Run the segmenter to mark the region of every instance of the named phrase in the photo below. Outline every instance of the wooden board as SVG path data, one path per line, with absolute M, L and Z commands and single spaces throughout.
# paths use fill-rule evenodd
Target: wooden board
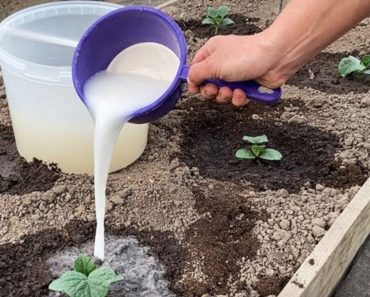
M 328 297 L 332 294 L 348 268 L 356 254 L 370 233 L 370 178 L 369 178 L 336 221 L 318 244 L 313 251 L 290 280 L 278 297 Z

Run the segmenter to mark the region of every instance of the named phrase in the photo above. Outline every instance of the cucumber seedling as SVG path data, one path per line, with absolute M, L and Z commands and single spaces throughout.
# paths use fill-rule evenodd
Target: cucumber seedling
M 366 55 L 364 56 L 360 59 L 356 57 L 350 55 L 350 56 L 343 58 L 340 62 L 338 66 L 338 68 L 339 72 L 342 77 L 345 77 L 351 74 L 364 75 L 370 75 L 370 55 Z
M 234 21 L 230 18 L 228 16 L 230 12 L 230 8 L 224 5 L 218 8 L 210 7 L 209 6 L 207 16 L 203 19 L 202 24 L 206 25 L 210 25 L 214 27 L 215 29 L 215 35 L 218 34 L 219 30 L 225 26 L 229 25 L 234 24 Z
M 279 151 L 270 148 L 266 148 L 266 144 L 268 143 L 268 139 L 266 135 L 253 137 L 249 136 L 243 136 L 243 140 L 249 142 L 251 146 L 247 149 L 239 149 L 236 153 L 236 157 L 240 159 L 261 159 L 273 161 L 277 161 L 282 159 L 282 155 Z
M 81 255 L 74 261 L 74 270 L 65 272 L 62 275 L 59 279 L 53 281 L 49 286 L 50 290 L 58 291 L 63 293 L 70 297 L 106 297 L 111 287 L 112 283 L 119 281 L 123 279 L 122 275 L 117 275 L 110 267 L 97 267 L 91 257 L 83 255 Z

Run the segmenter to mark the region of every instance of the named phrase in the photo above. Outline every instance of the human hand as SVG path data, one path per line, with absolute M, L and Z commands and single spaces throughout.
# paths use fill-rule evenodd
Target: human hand
M 270 46 L 269 42 L 263 32 L 258 34 L 247 36 L 237 36 L 233 35 L 212 37 L 197 53 L 194 58 L 189 72 L 188 87 L 190 93 L 195 94 L 200 92 L 203 97 L 207 99 L 215 99 L 221 103 L 227 103 L 231 102 L 236 106 L 243 106 L 249 102 L 244 91 L 237 89 L 233 91 L 227 87 L 219 88 L 213 84 L 201 85 L 206 80 L 212 78 L 220 79 L 231 82 L 249 80 L 255 80 L 265 87 L 272 88 L 280 87 L 287 80 L 288 76 L 280 74 L 275 68 L 282 56 Z

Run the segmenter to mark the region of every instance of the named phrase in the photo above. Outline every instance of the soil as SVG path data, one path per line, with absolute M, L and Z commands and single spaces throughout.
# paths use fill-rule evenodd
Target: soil
M 277 117 L 281 118 L 284 110 L 294 110 L 304 115 L 306 110 L 298 105 L 294 106 L 290 101 L 285 101 L 278 106 L 266 106 L 251 103 L 247 108 L 237 109 L 227 106 L 206 103 L 195 99 L 180 107 L 185 110 L 189 110 L 187 118 L 189 124 L 184 126 L 182 148 L 179 158 L 185 162 L 189 167 L 198 167 L 201 175 L 217 179 L 230 180 L 253 186 L 257 190 L 263 190 L 270 189 L 275 190 L 283 188 L 290 192 L 296 192 L 307 183 L 313 185 L 319 183 L 329 187 L 342 188 L 347 188 L 364 183 L 367 177 L 367 170 L 360 165 L 349 165 L 341 168 L 339 163 L 335 160 L 335 153 L 343 149 L 336 135 L 308 125 L 294 122 L 285 122 L 275 119 Z M 267 134 L 269 139 L 268 147 L 278 149 L 284 156 L 283 161 L 239 160 L 235 158 L 236 150 L 250 146 L 242 140 L 243 135 L 255 136 Z M 258 119 L 252 117 L 257 113 L 262 114 Z
M 252 210 L 248 206 L 248 200 L 238 195 L 240 188 L 235 186 L 225 192 L 222 185 L 216 185 L 209 189 L 206 183 L 193 190 L 197 200 L 195 206 L 199 213 L 205 216 L 192 224 L 187 231 L 187 238 L 191 249 L 205 256 L 203 264 L 203 273 L 208 280 L 205 285 L 198 286 L 197 290 L 195 295 L 212 294 L 227 294 L 226 285 L 230 280 L 238 280 L 239 274 L 238 261 L 240 257 L 255 258 L 259 245 L 258 241 L 252 231 L 255 225 L 256 220 L 261 219 L 266 219 L 266 215 Z M 229 199 L 231 195 L 234 199 Z M 198 285 L 194 284 L 195 289 Z
M 250 18 L 245 15 L 239 14 L 230 14 L 230 17 L 235 23 L 229 26 L 222 28 L 220 33 L 224 35 L 230 34 L 241 35 L 247 35 L 257 33 L 263 30 L 255 24 L 260 20 L 257 18 Z M 199 19 L 188 19 L 186 18 L 179 21 L 178 23 L 184 32 L 190 30 L 195 38 L 208 38 L 214 35 L 215 31 L 213 27 L 207 26 L 199 26 Z
M 256 283 L 255 288 L 259 293 L 261 297 L 267 297 L 273 295 L 278 295 L 285 285 L 288 280 L 287 277 L 283 278 L 279 278 L 274 276 L 272 277 L 264 277 L 262 278 Z
M 338 78 L 336 67 L 339 60 L 348 53 L 364 55 L 368 49 L 370 21 L 365 20 L 298 72 L 284 88 L 282 104 L 267 106 L 254 103 L 240 109 L 214 104 L 185 93 L 177 107 L 166 116 L 151 125 L 148 146 L 142 157 L 133 165 L 109 176 L 106 225 L 110 235 L 135 236 L 165 268 L 170 290 L 178 296 L 192 297 L 225 295 L 239 297 L 277 296 L 287 281 L 310 253 L 356 193 L 368 175 L 370 167 L 369 154 L 370 97 L 369 82 L 364 80 Z M 46 259 L 69 247 L 80 248 L 95 235 L 95 221 L 93 181 L 92 176 L 63 174 L 53 165 L 46 165 L 36 160 L 28 164 L 18 156 L 11 128 L 11 119 L 0 74 L 0 274 L 1 296 L 11 297 L 48 296 L 47 286 L 53 278 Z M 279 11 L 280 1 L 198 0 L 182 1 L 165 9 L 183 28 L 189 44 L 189 60 L 195 51 L 205 43 L 213 30 L 200 25 L 206 7 L 228 4 L 232 9 L 237 24 L 226 28 L 221 34 L 250 34 L 260 31 L 273 21 Z M 247 145 L 241 138 L 246 135 L 267 134 L 270 146 L 282 152 L 285 158 L 280 162 L 258 162 L 237 160 L 234 156 L 236 150 Z M 18 8 L 20 1 L 14 1 L 13 10 Z
M 61 172 L 54 163 L 49 165 L 45 164 L 40 161 L 35 159 L 28 164 L 18 153 L 15 146 L 14 137 L 12 128 L 8 126 L 0 125 L 0 140 L 1 144 L 0 153 L 0 193 L 5 193 L 22 195 L 36 191 L 45 191 L 53 187 L 54 183 L 58 178 Z
M 367 77 L 360 78 L 356 77 L 343 78 L 337 75 L 337 67 L 341 59 L 345 56 L 351 55 L 354 56 L 361 56 L 359 50 L 353 50 L 355 51 L 340 53 L 330 53 L 324 52 L 317 56 L 313 61 L 302 68 L 297 75 L 290 80 L 289 84 L 297 86 L 299 88 L 303 88 L 307 87 L 331 94 L 347 94 L 351 93 L 360 94 L 365 93 L 368 91 L 370 83 L 370 79 Z M 311 70 L 316 79 L 310 79 L 309 76 L 301 74 L 307 73 L 309 69 Z

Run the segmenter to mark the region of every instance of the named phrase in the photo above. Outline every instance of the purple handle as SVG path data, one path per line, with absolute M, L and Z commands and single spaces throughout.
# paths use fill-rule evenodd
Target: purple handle
M 244 91 L 249 99 L 250 99 L 268 104 L 274 104 L 279 102 L 281 98 L 282 94 L 281 88 L 273 89 L 269 89 L 264 87 L 255 81 L 251 80 L 247 81 L 232 82 L 228 82 L 223 80 L 215 79 L 210 79 L 203 82 L 203 84 L 211 83 L 215 84 L 218 88 L 224 87 L 228 87 L 233 90 L 240 89 Z M 187 80 L 189 70 L 189 66 L 184 66 L 181 74 L 180 75 L 180 79 Z

